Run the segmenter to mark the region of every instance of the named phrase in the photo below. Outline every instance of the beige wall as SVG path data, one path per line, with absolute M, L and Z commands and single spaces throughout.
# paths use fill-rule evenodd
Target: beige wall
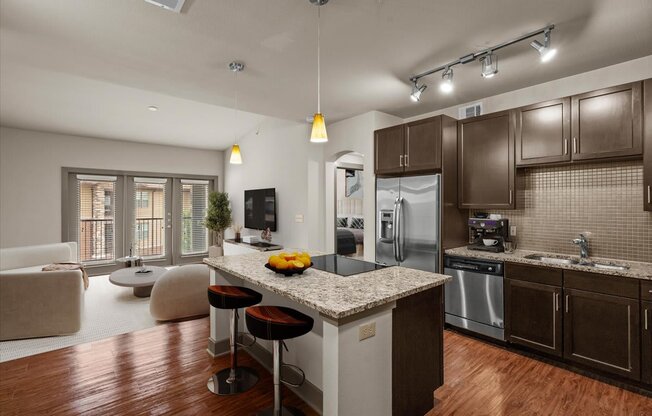
M 222 181 L 223 173 L 223 151 L 204 150 L 81 137 L 1 127 L 0 132 L 0 247 L 7 247 L 61 242 L 61 167 L 74 167 L 152 172 L 179 173 L 218 176 Z

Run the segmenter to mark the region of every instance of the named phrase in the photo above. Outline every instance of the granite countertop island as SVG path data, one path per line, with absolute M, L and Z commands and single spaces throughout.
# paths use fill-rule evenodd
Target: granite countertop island
M 518 263 L 552 267 L 561 269 L 583 271 L 607 275 L 626 277 L 645 280 L 652 280 L 652 263 L 639 262 L 592 257 L 589 261 L 607 264 L 616 264 L 629 266 L 626 270 L 604 269 L 600 269 L 593 267 L 580 264 L 567 264 L 549 263 L 538 260 L 525 258 L 527 256 L 537 254 L 553 257 L 562 258 L 570 258 L 580 261 L 578 256 L 563 255 L 555 253 L 549 253 L 541 251 L 534 251 L 517 249 L 512 253 L 497 253 L 474 250 L 470 250 L 465 246 L 446 250 L 446 255 Z
M 316 310 L 321 314 L 332 319 L 339 319 L 353 315 L 441 285 L 450 280 L 450 276 L 395 266 L 350 276 L 340 276 L 312 268 L 299 275 L 288 277 L 278 274 L 264 267 L 268 258 L 274 252 L 266 252 L 232 256 L 206 258 L 203 262 L 211 267 L 228 273 Z M 310 252 L 310 256 L 316 256 L 324 253 Z M 291 252 L 296 250 L 285 250 Z
M 443 346 L 444 312 L 443 285 L 453 278 L 440 274 L 394 266 L 353 275 L 343 276 L 311 268 L 298 275 L 286 277 L 264 267 L 272 251 L 203 259 L 211 269 L 211 284 L 246 286 L 263 294 L 262 305 L 286 306 L 307 314 L 315 321 L 312 331 L 300 337 L 287 340 L 289 351 L 286 362 L 301 367 L 305 373 L 306 383 L 294 392 L 321 414 L 328 416 L 359 415 L 373 414 L 379 416 L 425 414 L 432 408 L 433 392 L 443 384 Z M 230 311 L 211 307 L 211 336 L 208 349 L 211 354 L 218 355 L 227 352 Z M 269 344 L 257 343 L 247 349 L 250 355 L 262 363 L 270 362 Z M 325 253 L 309 252 L 312 257 Z M 244 325 L 240 324 L 240 330 L 245 331 Z M 288 248 L 287 252 L 300 251 Z

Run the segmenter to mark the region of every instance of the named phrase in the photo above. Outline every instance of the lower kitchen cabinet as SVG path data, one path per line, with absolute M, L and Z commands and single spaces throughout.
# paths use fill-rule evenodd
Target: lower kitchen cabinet
M 640 311 L 638 299 L 633 299 L 575 289 L 564 289 L 564 358 L 599 370 L 636 380 L 640 380 L 640 366 L 641 362 L 640 347 Z
M 642 348 L 641 355 L 641 378 L 644 383 L 652 384 L 652 302 L 643 301 L 641 302 L 642 316 L 641 334 L 642 340 L 641 344 Z
M 562 288 L 538 283 L 509 279 L 505 279 L 505 309 L 506 337 L 509 342 L 522 345 L 549 354 L 561 357 L 563 349 L 562 328 L 562 314 L 560 305 Z

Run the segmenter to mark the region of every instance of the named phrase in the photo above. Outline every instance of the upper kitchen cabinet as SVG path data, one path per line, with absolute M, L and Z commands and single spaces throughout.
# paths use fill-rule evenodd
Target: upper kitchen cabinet
M 404 125 L 399 125 L 375 131 L 374 137 L 375 159 L 375 173 L 378 175 L 390 175 L 403 173 L 404 167 L 405 130 Z
M 375 131 L 375 173 L 380 176 L 392 176 L 406 174 L 424 174 L 442 171 L 442 139 L 444 132 L 444 127 L 455 123 L 455 119 L 445 116 L 433 117 Z
M 644 177 L 643 195 L 644 201 L 644 209 L 647 211 L 652 211 L 652 79 L 647 79 L 644 83 L 644 138 L 644 169 L 643 173 Z
M 536 164 L 566 162 L 571 160 L 569 145 L 571 133 L 571 101 L 568 97 L 523 107 L 515 110 L 516 126 L 516 166 L 527 166 Z
M 413 122 L 406 124 L 406 138 L 404 164 L 406 173 L 419 172 L 427 172 L 441 169 L 442 165 L 441 155 L 442 143 L 442 120 L 440 116 L 430 118 Z
M 504 111 L 460 120 L 458 124 L 458 206 L 463 209 L 509 209 L 514 208 L 514 179 L 515 171 L 514 148 L 515 137 L 514 130 L 513 113 L 509 111 Z
M 643 146 L 642 141 L 643 132 L 642 125 L 642 81 L 594 91 L 572 97 L 572 160 L 587 160 L 641 155 Z

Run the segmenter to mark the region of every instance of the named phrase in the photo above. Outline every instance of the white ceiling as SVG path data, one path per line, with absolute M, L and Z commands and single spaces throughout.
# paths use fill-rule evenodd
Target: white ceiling
M 316 110 L 315 7 L 306 0 L 187 0 L 182 14 L 171 13 L 140 0 L 1 0 L 0 5 L 0 122 L 4 125 L 102 137 L 221 149 L 228 147 L 237 135 L 253 130 L 269 116 L 301 121 Z M 652 54 L 652 0 L 331 0 L 322 10 L 322 110 L 330 122 L 372 110 L 381 110 L 404 118 Z M 559 52 L 553 63 L 541 64 L 527 42 L 499 51 L 499 75 L 487 81 L 480 78 L 478 62 L 455 68 L 455 92 L 448 97 L 437 93 L 437 75 L 424 79 L 430 86 L 419 104 L 410 103 L 408 78 L 414 74 L 551 23 L 557 26 L 551 37 Z M 235 58 L 248 66 L 239 77 L 240 107 L 244 111 L 237 120 L 233 113 L 234 76 L 226 67 Z M 146 110 L 147 105 L 157 105 L 161 110 L 153 113 Z

